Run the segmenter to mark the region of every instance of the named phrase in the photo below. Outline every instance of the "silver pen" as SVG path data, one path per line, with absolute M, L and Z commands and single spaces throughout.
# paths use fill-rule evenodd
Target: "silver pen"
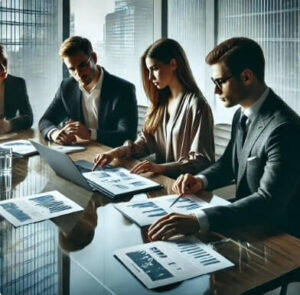
M 184 194 L 180 194 L 170 205 L 169 208 L 173 206 L 181 197 L 183 197 Z

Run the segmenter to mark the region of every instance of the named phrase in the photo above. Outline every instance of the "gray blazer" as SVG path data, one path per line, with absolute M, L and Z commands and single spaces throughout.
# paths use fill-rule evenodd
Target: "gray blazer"
M 204 209 L 208 217 L 211 230 L 220 230 L 224 228 L 247 223 L 259 222 L 263 220 L 276 221 L 293 232 L 299 227 L 300 221 L 300 118 L 290 107 L 271 90 L 268 96 L 263 104 L 255 121 L 251 124 L 246 137 L 239 164 L 237 163 L 236 150 L 236 140 L 238 124 L 241 110 L 237 110 L 233 118 L 231 139 L 222 157 L 213 165 L 201 173 L 207 177 L 209 191 L 235 182 L 237 187 L 236 194 L 236 199 L 231 205 Z

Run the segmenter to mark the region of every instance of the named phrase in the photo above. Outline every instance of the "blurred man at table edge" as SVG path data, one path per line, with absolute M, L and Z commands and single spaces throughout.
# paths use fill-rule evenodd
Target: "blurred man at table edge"
M 299 227 L 300 189 L 300 118 L 292 109 L 267 86 L 264 80 L 265 59 L 261 48 L 254 40 L 246 38 L 232 38 L 221 43 L 207 55 L 206 61 L 212 68 L 212 80 L 215 85 L 215 92 L 226 108 L 240 104 L 240 108 L 235 112 L 232 123 L 231 139 L 222 157 L 214 164 L 196 176 L 188 174 L 179 176 L 174 184 L 173 189 L 176 193 L 190 194 L 206 190 L 210 191 L 230 184 L 234 181 L 236 185 L 236 196 L 232 203 L 226 206 L 220 206 L 203 209 L 192 215 L 170 214 L 160 219 L 149 228 L 148 235 L 151 240 L 166 239 L 178 234 L 192 234 L 200 231 L 205 232 L 209 230 L 218 231 L 240 225 L 258 223 L 267 221 L 275 224 L 292 234 L 299 235 L 300 231 Z
M 59 144 L 70 144 L 76 142 L 78 138 L 85 140 L 94 140 L 107 145 L 115 147 L 123 143 L 127 139 L 134 140 L 136 136 L 137 126 L 137 106 L 134 85 L 118 77 L 114 76 L 107 72 L 104 68 L 97 64 L 97 55 L 93 50 L 91 43 L 88 39 L 77 36 L 73 36 L 65 40 L 60 48 L 59 55 L 63 60 L 69 71 L 71 77 L 63 80 L 52 102 L 40 120 L 39 125 L 40 131 L 45 138 L 53 141 Z M 57 126 L 65 121 L 64 125 L 60 130 Z
M 24 79 L 17 77 L 8 74 L 8 59 L 5 50 L 4 46 L 0 44 L 0 133 L 6 133 L 22 129 L 27 129 L 31 127 L 33 123 L 33 115 L 32 110 L 27 93 L 25 81 Z

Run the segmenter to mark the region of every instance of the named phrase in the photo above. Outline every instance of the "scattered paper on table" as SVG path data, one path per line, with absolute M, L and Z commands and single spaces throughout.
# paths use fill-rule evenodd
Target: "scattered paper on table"
M 115 251 L 114 255 L 129 269 L 132 274 L 136 277 L 149 289 L 155 288 L 174 283 L 233 266 L 234 264 L 218 253 L 209 246 L 203 243 L 193 236 L 166 241 L 153 242 L 122 249 Z
M 130 219 L 132 220 L 140 226 L 150 225 L 158 219 L 167 214 L 173 212 L 184 214 L 190 214 L 201 208 L 210 207 L 211 204 L 197 197 L 192 195 L 183 197 L 176 202 L 170 209 L 170 206 L 174 200 L 179 196 L 177 195 L 167 195 L 167 196 L 145 199 L 147 200 L 137 200 L 115 204 L 114 207 Z
M 59 192 L 57 191 L 51 191 L 38 194 L 15 199 L 0 201 L 0 215 L 1 215 L 16 227 L 48 219 L 78 211 L 83 210 L 83 208 L 78 205 L 74 202 Z

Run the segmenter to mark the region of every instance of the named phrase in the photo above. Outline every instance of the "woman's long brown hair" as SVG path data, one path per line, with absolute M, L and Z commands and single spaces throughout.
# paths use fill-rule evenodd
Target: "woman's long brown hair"
M 159 90 L 154 85 L 149 79 L 149 70 L 147 69 L 145 61 L 147 57 L 154 59 L 166 65 L 174 58 L 176 60 L 177 64 L 176 74 L 178 79 L 186 91 L 193 92 L 202 96 L 201 92 L 196 83 L 189 65 L 185 52 L 179 43 L 173 39 L 163 38 L 158 40 L 148 47 L 141 58 L 141 69 L 143 85 L 146 95 L 150 101 L 150 105 L 148 109 L 144 125 L 144 130 L 149 133 L 154 134 L 162 120 L 163 116 L 164 108 L 168 101 L 170 95 L 170 91 L 169 87 Z

